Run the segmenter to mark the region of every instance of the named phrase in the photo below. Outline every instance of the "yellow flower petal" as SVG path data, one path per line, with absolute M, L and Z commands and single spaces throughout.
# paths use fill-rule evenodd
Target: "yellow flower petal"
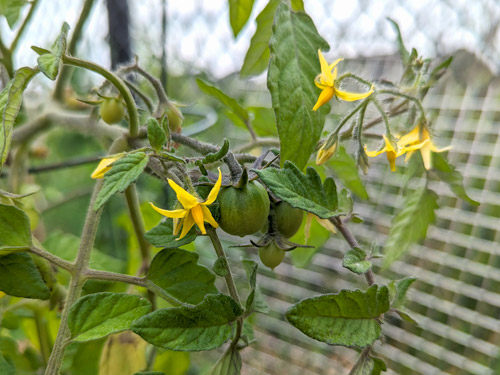
M 322 165 L 323 164 L 331 158 L 335 152 L 337 146 L 337 142 L 334 143 L 334 144 L 327 149 L 324 149 L 324 145 L 321 147 L 317 154 L 316 160 L 316 164 L 318 165 Z
M 202 206 L 198 204 L 191 209 L 190 212 L 196 224 L 200 229 L 203 234 L 206 234 L 206 231 L 204 223 L 204 217 L 203 213 Z
M 336 234 L 336 228 L 335 226 L 330 220 L 326 219 L 320 219 L 319 217 L 315 216 L 318 223 L 324 228 L 330 232 L 334 234 Z
M 431 154 L 431 150 L 428 144 L 420 149 L 420 151 L 424 165 L 424 166 L 426 170 L 430 170 L 432 166 Z
M 209 209 L 205 206 L 201 206 L 203 213 L 204 220 L 209 223 L 212 227 L 216 228 L 219 226 L 218 224 L 213 217 Z
M 173 235 L 175 236 L 179 234 L 181 228 L 183 223 L 183 219 L 175 218 L 173 218 Z
M 331 74 L 331 70 L 329 67 L 329 65 L 323 55 L 320 49 L 318 49 L 318 55 L 321 68 L 321 73 L 324 75 Z
M 397 142 L 400 147 L 403 147 L 413 143 L 420 142 L 420 127 L 416 126 L 408 133 L 402 136 Z
M 374 90 L 374 89 L 373 85 L 370 90 L 368 92 L 362 93 L 354 93 L 346 92 L 339 90 L 336 86 L 335 89 L 335 95 L 339 98 L 345 101 L 355 101 L 366 98 L 372 94 Z
M 396 171 L 396 167 L 395 162 L 396 157 L 397 157 L 395 152 L 392 152 L 390 151 L 386 153 L 387 159 L 388 161 L 392 172 Z
M 211 190 L 206 200 L 201 204 L 205 205 L 209 205 L 213 203 L 216 199 L 221 187 L 222 180 L 222 176 L 220 168 L 218 169 L 219 173 L 219 176 L 217 181 Z
M 370 157 L 375 157 L 387 151 L 386 147 L 383 148 L 383 149 L 376 151 L 370 151 L 368 150 L 366 144 L 364 147 L 366 155 Z
M 335 89 L 332 87 L 326 87 L 320 94 L 316 103 L 314 107 L 313 106 L 313 111 L 315 111 L 330 100 L 332 99 L 335 93 Z
M 172 180 L 168 179 L 169 184 L 176 194 L 178 201 L 180 202 L 184 209 L 190 209 L 199 203 L 197 198 L 189 193 Z
M 179 240 L 186 236 L 187 234 L 191 229 L 194 226 L 195 222 L 191 213 L 191 211 L 190 210 L 188 214 L 183 221 L 182 231 L 181 234 L 178 239 Z
M 111 165 L 117 160 L 121 158 L 124 155 L 118 155 L 120 156 L 108 157 L 104 158 L 100 161 L 98 165 L 94 171 L 91 175 L 91 178 L 95 179 L 99 179 L 103 178 L 105 173 L 109 171 L 112 167 Z
M 183 218 L 187 215 L 188 211 L 189 210 L 182 209 L 172 210 L 168 210 L 162 209 L 156 206 L 151 202 L 149 202 L 153 209 L 162 215 L 171 218 Z

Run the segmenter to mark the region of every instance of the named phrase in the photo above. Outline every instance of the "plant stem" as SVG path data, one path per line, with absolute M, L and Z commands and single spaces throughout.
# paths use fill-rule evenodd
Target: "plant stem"
M 122 96 L 126 105 L 129 117 L 129 134 L 133 139 L 139 135 L 139 119 L 137 109 L 132 95 L 129 89 L 122 79 L 121 79 L 116 75 L 103 67 L 95 63 L 68 56 L 69 55 L 63 55 L 62 60 L 64 64 L 80 67 L 92 71 L 101 75 L 113 84 Z
M 39 309 L 39 307 L 33 310 L 34 317 L 40 349 L 42 356 L 44 364 L 47 364 L 50 354 L 51 349 L 47 327 L 47 322 L 45 318 Z
M 256 147 L 267 146 L 274 146 L 279 147 L 279 139 L 275 138 L 258 138 L 253 141 L 241 146 L 234 150 L 235 153 L 239 153 L 247 151 L 252 149 Z
M 37 246 L 33 246 L 28 250 L 32 253 L 43 258 L 56 265 L 70 272 L 71 273 L 73 273 L 75 269 L 75 264 L 71 262 L 65 260 L 41 248 L 35 247 Z
M 341 218 L 336 217 L 330 218 L 330 220 L 340 232 L 348 244 L 353 248 L 360 248 L 360 246 L 356 239 L 345 225 Z M 373 272 L 370 268 L 368 271 L 364 273 L 365 278 L 367 282 L 371 287 L 375 282 Z
M 356 370 L 357 370 L 364 360 L 369 354 L 371 349 L 371 346 L 368 346 L 364 348 L 359 355 L 349 374 L 354 374 Z
M 144 220 L 141 213 L 140 208 L 140 203 L 138 197 L 137 189 L 135 184 L 131 184 L 125 191 L 125 195 L 130 217 L 132 222 L 135 233 L 138 241 L 142 259 L 143 263 L 143 267 L 149 265 L 151 257 L 150 250 L 150 245 L 145 239 L 145 227 Z M 147 270 L 144 268 L 145 272 Z
M 94 4 L 95 0 L 85 0 L 76 25 L 74 29 L 67 47 L 67 53 L 70 55 L 74 55 L 76 51 L 76 46 L 81 36 L 82 31 L 85 23 L 87 19 Z M 56 82 L 53 96 L 55 100 L 61 101 L 64 96 L 64 89 L 71 75 L 73 69 L 68 66 L 63 66 L 57 78 Z
M 83 278 L 88 279 L 92 279 L 104 281 L 109 281 L 126 283 L 144 287 L 147 287 L 145 279 L 140 277 L 123 274 L 105 271 L 95 270 L 91 269 L 87 269 L 82 276 Z
M 215 228 L 207 228 L 207 233 L 213 245 L 215 251 L 218 257 L 224 259 L 223 264 L 225 265 L 226 271 L 225 280 L 230 294 L 233 299 L 241 306 L 239 295 L 237 290 L 227 258 L 220 241 Z M 237 345 L 237 344 L 242 332 L 243 320 L 240 316 L 237 321 L 237 327 L 235 335 L 231 343 L 231 347 Z
M 14 53 L 19 41 L 27 27 L 32 17 L 33 16 L 38 3 L 38 0 L 34 0 L 31 2 L 31 6 L 29 11 L 22 24 L 18 30 L 15 37 L 10 46 L 9 49 L 11 55 Z
M 80 296 L 85 279 L 84 275 L 87 269 L 97 230 L 100 218 L 102 212 L 102 208 L 96 211 L 94 207 L 97 196 L 103 185 L 103 180 L 98 180 L 95 185 L 88 209 L 84 225 L 77 257 L 75 261 L 73 276 L 71 279 L 62 315 L 58 333 L 45 371 L 45 375 L 59 375 L 60 368 L 63 360 L 65 349 L 69 342 L 69 334 L 68 321 L 69 311 L 71 307 Z

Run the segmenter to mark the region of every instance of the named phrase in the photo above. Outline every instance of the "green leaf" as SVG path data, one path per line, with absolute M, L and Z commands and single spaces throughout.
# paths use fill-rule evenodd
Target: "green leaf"
M 233 32 L 235 38 L 247 22 L 251 14 L 254 2 L 254 0 L 229 0 L 229 10 L 230 22 Z
M 122 192 L 141 175 L 149 160 L 149 156 L 143 152 L 138 152 L 129 154 L 114 162 L 112 169 L 107 172 L 104 177 L 104 184 L 97 198 L 94 208 L 97 210 L 103 206 L 115 193 Z
M 380 358 L 369 355 L 362 355 L 356 363 L 349 373 L 349 375 L 380 375 L 382 371 L 386 371 L 387 369 L 384 361 Z
M 11 361 L 9 361 L 0 351 L 0 373 L 4 375 L 14 375 L 16 374 L 16 370 L 14 366 Z
M 202 163 L 205 164 L 213 163 L 223 158 L 228 153 L 229 149 L 229 141 L 226 139 L 223 140 L 223 144 L 221 147 L 217 152 L 208 154 L 202 159 Z
M 0 15 L 4 15 L 11 30 L 19 18 L 21 8 L 28 2 L 25 0 L 0 0 Z
M 29 218 L 24 211 L 14 206 L 0 204 L 0 255 L 5 255 L 11 252 L 27 250 L 31 247 L 32 243 L 30 224 Z
M 409 323 L 414 324 L 418 324 L 418 322 L 414 319 L 404 310 L 400 309 L 396 309 L 395 311 L 399 316 L 401 319 Z
M 165 375 L 165 373 L 164 372 L 154 371 L 149 371 L 147 372 L 137 372 L 133 375 Z
M 270 0 L 266 6 L 256 18 L 257 28 L 252 38 L 241 69 L 240 76 L 246 76 L 257 75 L 263 72 L 267 68 L 270 55 L 269 44 L 268 46 L 272 33 L 272 26 L 277 7 L 280 3 L 280 0 Z
M 215 274 L 219 276 L 224 277 L 229 273 L 228 268 L 228 263 L 226 258 L 224 257 L 218 257 L 214 263 L 212 269 Z
M 146 314 L 150 311 L 152 306 L 148 300 L 139 296 L 122 293 L 117 293 L 103 292 L 87 295 L 81 298 L 72 306 L 69 312 L 68 325 L 71 332 L 72 339 L 76 341 L 88 341 L 104 337 L 110 334 L 123 331 L 129 329 L 133 321 Z
M 432 153 L 433 161 L 433 171 L 438 175 L 439 179 L 446 183 L 450 188 L 453 193 L 458 197 L 472 205 L 479 205 L 479 202 L 472 199 L 468 196 L 465 190 L 463 183 L 463 178 L 459 171 L 456 170 L 455 167 L 448 163 L 446 159 L 442 154 L 438 153 Z
M 410 60 L 410 55 L 407 49 L 404 44 L 400 30 L 399 25 L 395 21 L 390 18 L 386 18 L 390 23 L 394 29 L 396 33 L 398 50 L 400 55 L 401 60 L 404 66 L 406 66 Z
M 231 297 L 221 294 L 207 295 L 201 303 L 195 306 L 187 305 L 157 310 L 135 321 L 131 329 L 144 339 L 154 345 L 168 349 L 186 351 L 198 351 L 215 349 L 232 337 L 233 331 L 232 323 L 243 313 L 242 309 Z
M 296 12 L 302 11 L 303 12 L 305 11 L 304 6 L 303 0 L 291 0 L 291 2 L 292 10 Z
M 47 54 L 43 54 L 39 56 L 37 60 L 38 66 L 44 75 L 53 81 L 57 77 L 59 70 L 62 65 L 62 57 L 66 50 L 66 41 L 68 32 L 70 28 L 68 24 L 65 21 L 58 37 L 54 43 L 51 48 L 51 53 Z
M 339 146 L 335 154 L 328 163 L 328 166 L 334 171 L 336 175 L 341 181 L 345 187 L 362 199 L 368 199 L 368 195 L 364 186 L 358 173 L 358 168 L 355 160 L 348 154 L 343 146 Z
M 50 290 L 44 282 L 40 273 L 34 263 L 30 255 L 26 253 L 15 253 L 1 256 L 0 257 L 0 291 L 3 291 L 7 294 L 13 296 L 46 300 L 50 297 Z
M 15 72 L 14 77 L 4 89 L 0 93 L 0 110 L 2 117 L 2 123 L 0 131 L 0 171 L 6 160 L 10 147 L 12 135 L 12 129 L 14 125 L 22 103 L 23 93 L 29 82 L 39 71 L 28 67 L 22 67 Z
M 170 248 L 176 248 L 190 243 L 195 240 L 197 236 L 196 231 L 194 227 L 190 230 L 186 236 L 179 240 L 179 235 L 173 235 L 173 222 L 170 218 L 161 222 L 145 234 L 145 238 L 152 244 L 157 247 Z
M 165 132 L 159 124 L 155 118 L 150 117 L 147 121 L 147 133 L 149 142 L 152 148 L 157 152 L 161 151 L 162 147 L 166 144 L 166 137 Z
M 292 162 L 287 161 L 282 169 L 271 168 L 267 168 L 263 170 L 253 170 L 271 191 L 275 195 L 292 206 L 314 214 L 325 219 L 340 214 L 336 211 L 338 202 L 335 181 L 331 178 L 326 178 L 323 184 L 317 171 L 313 167 L 308 167 L 305 174 L 300 171 Z
M 175 248 L 161 250 L 153 259 L 146 278 L 151 281 L 168 293 L 180 301 L 192 304 L 196 304 L 202 301 L 205 295 L 210 294 L 214 294 L 218 292 L 214 284 L 215 276 L 208 268 L 197 264 L 199 256 L 197 253 Z
M 196 81 L 200 89 L 207 94 L 213 97 L 239 117 L 241 121 L 245 122 L 249 121 L 249 116 L 246 110 L 233 98 L 229 96 L 221 90 L 214 86 L 209 83 L 197 78 Z
M 435 221 L 435 211 L 438 207 L 437 200 L 437 194 L 431 190 L 424 187 L 409 192 L 402 206 L 402 210 L 393 218 L 391 228 L 385 246 L 383 268 L 386 269 L 397 259 L 410 249 L 411 245 L 425 238 L 428 226 Z
M 398 308 L 403 307 L 409 287 L 414 283 L 417 279 L 413 277 L 409 277 L 399 280 L 395 280 L 391 281 L 388 285 L 389 289 L 391 304 L 392 308 Z
M 212 375 L 240 375 L 242 366 L 242 359 L 238 349 L 232 346 L 229 346 L 225 353 L 220 357 L 211 370 L 209 374 Z
M 368 271 L 372 266 L 371 262 L 368 260 L 366 260 L 366 252 L 359 248 L 352 248 L 345 253 L 343 259 L 342 265 L 346 268 L 353 272 L 358 274 L 362 274 Z
M 319 251 L 320 251 L 324 243 L 329 240 L 332 234 L 320 225 L 317 220 L 311 218 L 310 235 L 306 243 L 305 226 L 308 219 L 306 218 L 298 232 L 290 239 L 292 242 L 302 244 L 313 246 L 313 248 L 297 248 L 292 251 L 288 252 L 288 255 L 291 259 L 294 266 L 300 268 L 304 268 L 309 265 L 314 255 Z
M 314 84 L 314 79 L 321 70 L 317 55 L 319 50 L 329 50 L 329 44 L 319 35 L 313 22 L 307 14 L 292 12 L 287 2 L 282 2 L 278 8 L 274 19 L 273 32 L 270 42 L 270 59 L 268 72 L 267 83 L 271 95 L 281 146 L 281 164 L 288 160 L 292 161 L 301 169 L 306 165 L 310 156 L 314 151 L 324 125 L 324 116 L 329 110 L 328 104 L 313 113 L 312 109 L 318 98 L 319 90 Z
M 75 375 L 81 375 L 98 374 L 99 368 L 99 362 L 105 339 L 95 340 L 87 342 L 81 342 L 72 344 L 72 347 L 76 347 L 76 351 L 71 360 L 71 365 L 67 371 L 68 374 Z
M 370 345 L 380 337 L 381 329 L 380 316 L 389 310 L 389 297 L 387 287 L 374 285 L 365 291 L 357 290 L 343 290 L 338 294 L 327 294 L 302 300 L 287 310 L 285 316 L 290 323 L 311 338 L 334 345 L 364 347 Z
M 263 313 L 269 313 L 269 306 L 266 302 L 262 293 L 256 282 L 257 275 L 258 265 L 255 261 L 251 260 L 243 260 L 242 262 L 247 275 L 248 280 L 251 290 L 247 298 L 245 308 L 247 312 L 255 311 Z

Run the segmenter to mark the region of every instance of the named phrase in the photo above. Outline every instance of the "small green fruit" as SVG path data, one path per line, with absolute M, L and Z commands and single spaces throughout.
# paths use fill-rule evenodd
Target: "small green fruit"
M 299 229 L 302 223 L 303 217 L 303 212 L 301 209 L 295 208 L 285 202 L 282 202 L 275 207 L 276 217 L 276 223 L 279 234 L 280 233 L 287 238 L 292 237 Z
M 231 187 L 225 188 L 220 194 L 218 199 L 220 208 L 220 216 L 219 225 L 225 232 L 242 237 L 259 231 L 267 220 L 269 213 L 270 201 L 266 189 L 261 185 L 255 182 L 249 182 L 241 188 Z
M 102 103 L 100 109 L 100 113 L 102 120 L 108 124 L 113 124 L 118 122 L 122 120 L 124 116 L 125 112 L 125 108 L 122 102 L 117 98 L 105 98 Z
M 269 245 L 259 248 L 259 256 L 263 264 L 272 269 L 279 265 L 283 260 L 285 256 L 286 252 L 279 248 L 273 241 Z

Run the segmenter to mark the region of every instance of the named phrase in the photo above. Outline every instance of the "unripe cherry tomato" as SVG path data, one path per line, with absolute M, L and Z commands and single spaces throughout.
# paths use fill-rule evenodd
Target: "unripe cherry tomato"
M 263 264 L 272 269 L 279 265 L 283 260 L 285 256 L 286 252 L 279 248 L 273 241 L 268 245 L 263 247 L 259 247 L 259 256 Z
M 303 216 L 303 212 L 301 209 L 295 208 L 285 202 L 281 202 L 275 207 L 276 217 L 276 222 L 277 228 L 280 233 L 287 238 L 291 237 L 297 232 L 300 227 L 302 223 Z
M 105 98 L 102 103 L 100 109 L 100 113 L 102 120 L 108 124 L 113 124 L 121 121 L 124 116 L 125 112 L 125 108 L 122 102 L 117 98 Z

